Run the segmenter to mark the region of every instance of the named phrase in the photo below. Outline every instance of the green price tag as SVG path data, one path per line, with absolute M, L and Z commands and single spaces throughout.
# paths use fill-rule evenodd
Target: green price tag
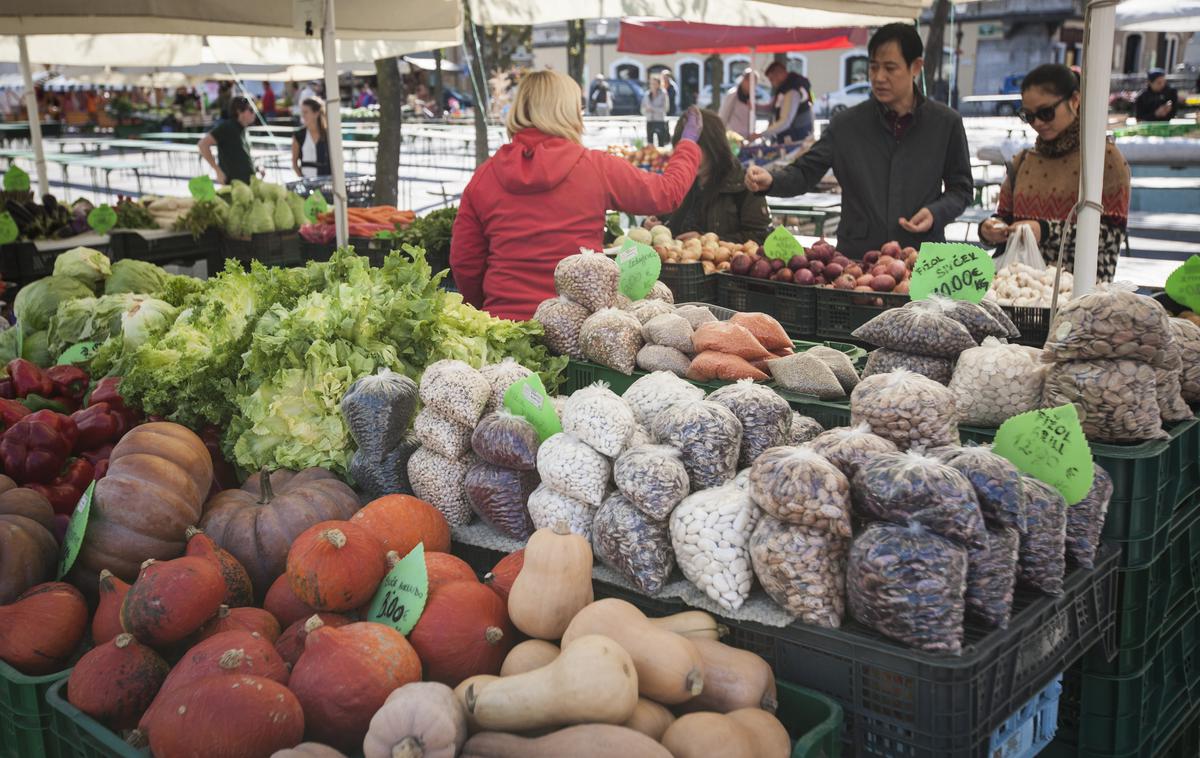
M 998 430 L 993 445 L 993 451 L 1012 462 L 1019 470 L 1052 486 L 1062 494 L 1069 505 L 1077 503 L 1085 497 L 1092 486 L 1094 475 L 1091 449 L 1080 425 L 1077 410 L 1073 404 L 1033 411 L 1014 416 L 1005 421 Z
M 986 250 L 973 245 L 960 243 L 923 243 L 913 269 L 910 285 L 910 297 L 914 300 L 923 299 L 933 294 L 974 303 L 980 302 L 986 294 L 996 273 L 994 262 Z
M 99 342 L 89 341 L 77 343 L 64 351 L 58 358 L 57 364 L 62 365 L 83 363 L 89 361 L 99 349 Z
M 102 235 L 106 233 L 116 225 L 117 217 L 115 210 L 110 206 L 106 204 L 102 204 L 91 211 L 86 218 L 89 225 L 93 230 Z
M 96 484 L 94 480 L 88 487 L 79 501 L 70 519 L 62 545 L 57 578 L 62 579 L 70 570 L 79 554 L 86 531 Z
M 328 204 L 322 194 L 318 192 L 314 192 L 308 196 L 304 202 L 304 216 L 311 224 L 316 222 L 318 213 L 325 212 L 328 208 Z
M 11 165 L 4 175 L 3 182 L 4 191 L 22 192 L 30 190 L 30 178 L 28 174 L 18 166 Z
M 0 215 L 0 244 L 6 244 L 15 241 L 19 235 L 19 228 L 9 212 L 2 212 Z
M 212 178 L 206 175 L 202 175 L 192 178 L 188 183 L 188 189 L 193 198 L 197 200 L 208 200 L 216 198 L 216 190 Z
M 407 636 L 420 618 L 427 601 L 428 581 L 423 543 L 419 543 L 412 551 L 395 564 L 382 581 L 371 603 L 366 620 L 387 625 Z
M 763 250 L 765 257 L 788 262 L 796 255 L 805 256 L 805 250 L 799 241 L 784 226 L 778 226 L 770 233 L 764 241 Z
M 649 293 L 661 273 L 662 261 L 652 247 L 627 239 L 615 260 L 620 270 L 619 291 L 627 297 L 634 301 L 642 299 Z
M 526 418 L 535 428 L 541 442 L 563 430 L 552 400 L 547 393 L 541 380 L 536 373 L 529 377 L 513 383 L 507 390 L 504 397 L 504 405 L 512 413 Z
M 1193 311 L 1200 311 L 1200 256 L 1193 255 L 1185 263 L 1170 274 L 1165 283 L 1165 290 L 1168 296 L 1180 304 Z

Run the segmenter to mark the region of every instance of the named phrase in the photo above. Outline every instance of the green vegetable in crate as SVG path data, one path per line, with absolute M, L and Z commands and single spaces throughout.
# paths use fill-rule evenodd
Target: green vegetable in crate
M 242 205 L 244 206 L 254 201 L 254 195 L 250 186 L 239 180 L 234 180 L 231 185 L 231 192 L 232 202 L 234 206 Z
M 245 233 L 249 235 L 261 233 L 268 233 L 274 231 L 275 229 L 271 214 L 271 206 L 268 201 L 258 200 L 253 205 L 246 219 Z
M 304 221 L 304 199 L 294 192 L 285 192 L 284 199 L 292 213 L 294 221 L 294 228 L 298 228 Z
M 159 229 L 158 223 L 150 212 L 141 202 L 125 197 L 121 197 L 115 207 L 117 218 L 115 228 L 122 229 Z
M 277 231 L 286 231 L 294 229 L 297 225 L 293 214 L 286 201 L 281 198 L 274 205 L 273 223 Z
M 50 356 L 47 350 L 47 332 L 43 330 L 23 337 L 23 352 L 20 356 L 16 355 L 18 328 L 14 327 L 0 331 L 0 363 L 5 364 L 17 357 L 22 357 L 40 366 L 48 366 L 51 362 Z
M 165 269 L 149 262 L 132 259 L 122 259 L 112 265 L 112 274 L 105 284 L 105 294 L 110 295 L 125 293 L 133 293 L 155 295 L 165 288 L 171 276 Z
M 251 204 L 247 204 L 235 204 L 231 206 L 227 214 L 225 225 L 225 230 L 228 235 L 234 237 L 245 237 L 246 218 L 251 208 Z
M 14 299 L 13 308 L 19 326 L 28 334 L 46 329 L 61 303 L 67 301 L 95 295 L 90 287 L 77 279 L 69 276 L 50 276 L 35 281 L 20 290 Z
M 112 273 L 112 267 L 110 259 L 99 251 L 85 247 L 76 247 L 61 254 L 56 258 L 53 275 L 70 277 L 78 280 L 89 287 L 94 291 L 101 289 L 105 280 Z
M 178 219 L 173 226 L 173 230 L 190 232 L 194 238 L 198 238 L 211 228 L 225 228 L 230 210 L 230 206 L 220 199 L 198 201 L 192 205 L 189 211 Z
M 69 347 L 81 341 L 103 341 L 120 330 L 121 315 L 130 305 L 136 296 L 126 293 L 119 295 L 107 295 L 100 297 L 90 297 L 67 301 L 60 304 L 48 327 L 48 344 L 50 352 L 56 356 Z

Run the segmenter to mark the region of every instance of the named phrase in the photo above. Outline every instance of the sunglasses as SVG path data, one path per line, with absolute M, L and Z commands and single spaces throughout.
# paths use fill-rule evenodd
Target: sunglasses
M 1035 120 L 1047 123 L 1054 120 L 1057 108 L 1072 95 L 1067 95 L 1051 105 L 1043 107 L 1034 111 L 1022 108 L 1017 111 L 1017 117 L 1023 122 L 1030 125 Z

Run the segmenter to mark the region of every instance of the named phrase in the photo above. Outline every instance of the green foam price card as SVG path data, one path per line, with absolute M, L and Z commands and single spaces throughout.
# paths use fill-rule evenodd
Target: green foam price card
M 197 200 L 209 200 L 216 197 L 216 192 L 212 178 L 206 175 L 200 175 L 189 180 L 188 187 L 190 194 Z
M 57 578 L 61 579 L 70 571 L 80 551 L 86 531 L 96 484 L 94 480 L 88 487 L 77 504 L 71 517 L 63 539 L 58 570 Z
M 419 620 L 427 601 L 428 582 L 423 543 L 420 543 L 394 565 L 384 577 L 371 603 L 366 620 L 387 625 L 404 635 L 408 634 Z
M 1073 505 L 1083 499 L 1091 488 L 1094 476 L 1094 470 L 1091 450 L 1080 424 L 1077 410 L 1073 404 L 1028 412 L 1011 417 L 1000 426 L 994 440 L 993 451 L 1012 462 L 1019 470 L 1052 486 L 1063 495 L 1068 505 Z
M 328 203 L 320 192 L 313 192 L 304 200 L 304 217 L 311 223 L 315 223 L 317 219 L 317 214 L 324 212 L 328 209 Z
M 788 262 L 796 255 L 805 256 L 805 249 L 792 233 L 782 226 L 778 226 L 766 237 L 763 247 L 763 254 L 768 258 Z
M 0 215 L 0 244 L 6 244 L 15 241 L 19 235 L 19 230 L 15 221 L 9 212 L 2 212 Z
M 526 418 L 535 428 L 541 442 L 563 430 L 552 400 L 547 393 L 541 380 L 537 373 L 526 378 L 513 383 L 507 390 L 504 397 L 504 405 L 512 413 Z
M 923 299 L 933 294 L 974 303 L 980 302 L 988 291 L 996 273 L 995 264 L 987 251 L 973 245 L 958 243 L 923 243 L 912 271 L 910 286 L 910 295 L 913 300 Z
M 619 289 L 622 294 L 634 301 L 642 299 L 649 293 L 661 272 L 662 263 L 660 258 L 652 247 L 627 239 L 616 258 L 616 262 L 620 271 Z
M 5 172 L 3 180 L 3 189 L 6 191 L 19 192 L 28 191 L 30 188 L 30 178 L 28 174 L 18 166 L 10 165 L 9 169 Z
M 110 206 L 106 204 L 102 204 L 91 211 L 87 217 L 87 222 L 91 228 L 99 234 L 105 234 L 114 227 L 117 221 L 117 216 L 115 210 Z
M 99 343 L 91 341 L 77 343 L 66 350 L 58 357 L 57 365 L 62 365 L 83 363 L 89 361 L 95 354 L 99 347 Z
M 1185 263 L 1170 274 L 1165 283 L 1165 290 L 1168 296 L 1180 304 L 1193 311 L 1200 311 L 1200 256 L 1193 255 Z

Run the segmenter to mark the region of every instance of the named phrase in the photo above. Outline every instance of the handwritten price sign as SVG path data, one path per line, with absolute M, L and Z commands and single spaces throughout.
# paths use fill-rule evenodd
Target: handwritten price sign
M 1077 503 L 1085 497 L 1093 484 L 1094 472 L 1091 449 L 1080 425 L 1078 414 L 1074 405 L 1070 404 L 1054 408 L 1027 412 L 1010 418 L 998 429 L 992 450 L 1012 462 L 1019 470 L 1052 486 L 1062 494 L 1069 506 Z
M 410 632 L 420 618 L 426 603 L 428 591 L 428 582 L 423 543 L 419 543 L 411 552 L 395 564 L 382 581 L 372 601 L 366 620 L 387 625 L 406 635 Z
M 914 266 L 910 286 L 910 295 L 913 300 L 923 299 L 934 293 L 949 298 L 977 303 L 981 301 L 988 290 L 996 274 L 995 264 L 986 251 L 973 245 L 948 243 L 923 243 Z
M 632 300 L 640 300 L 648 294 L 661 273 L 661 259 L 652 247 L 627 239 L 622 249 L 616 256 L 616 262 L 620 271 L 619 291 Z
M 1200 256 L 1193 255 L 1185 263 L 1170 274 L 1165 284 L 1165 290 L 1168 296 L 1177 302 L 1194 311 L 1200 310 Z

